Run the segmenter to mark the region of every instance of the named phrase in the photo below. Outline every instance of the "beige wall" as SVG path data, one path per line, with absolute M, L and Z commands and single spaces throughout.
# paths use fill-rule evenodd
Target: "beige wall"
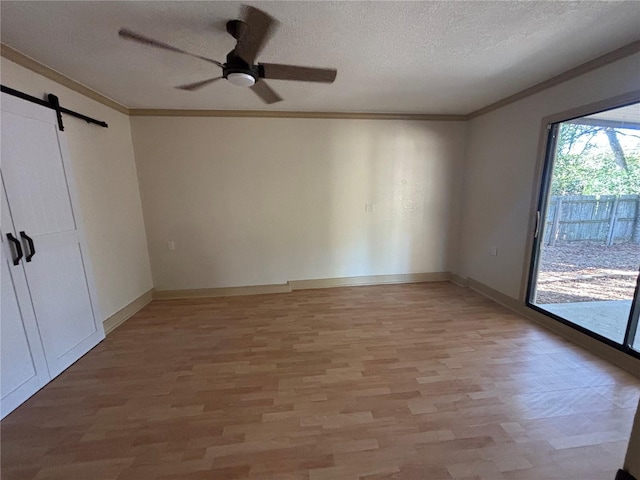
M 110 128 L 102 128 L 68 116 L 64 116 L 65 133 L 68 140 L 87 238 L 103 319 L 113 314 L 150 289 L 152 284 L 130 129 L 129 117 L 90 99 L 3 58 L 1 62 L 1 78 L 2 84 L 41 98 L 46 93 L 55 93 L 60 99 L 61 104 L 65 107 L 107 122 Z
M 291 280 L 405 273 L 449 271 L 456 248 L 460 169 L 464 146 L 465 126 L 463 122 L 296 119 L 132 117 L 131 122 L 155 288 L 161 290 L 276 284 Z M 375 212 L 365 212 L 365 203 L 374 203 Z M 169 251 L 166 244 L 175 240 L 176 251 Z
M 640 53 L 614 63 L 472 120 L 468 124 L 467 151 L 464 168 L 465 174 L 459 263 L 455 272 L 464 278 L 470 277 L 513 298 L 518 298 L 521 289 L 527 239 L 531 233 L 528 226 L 532 207 L 531 203 L 542 119 L 547 116 L 640 89 Z M 497 246 L 499 256 L 490 256 L 491 246 Z

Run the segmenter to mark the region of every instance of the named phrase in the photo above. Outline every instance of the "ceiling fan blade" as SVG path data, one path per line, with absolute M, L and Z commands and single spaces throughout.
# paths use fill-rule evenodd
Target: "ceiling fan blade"
M 199 89 L 212 83 L 224 77 L 214 77 L 216 78 L 212 78 L 189 84 L 188 84 L 177 86 L 175 88 L 189 91 L 193 91 Z
M 265 81 L 261 80 L 249 88 L 258 95 L 264 102 L 268 104 L 272 104 L 281 101 L 282 99 L 279 95 L 268 86 Z
M 223 64 L 215 60 L 195 54 L 185 51 L 170 45 L 150 38 L 134 32 L 124 28 L 121 28 L 118 33 L 120 37 L 146 45 L 188 55 L 193 57 L 201 59 L 214 64 L 222 68 Z
M 327 69 L 280 64 L 260 63 L 264 74 L 263 77 L 268 79 L 287 80 L 327 83 L 334 83 L 337 73 L 337 69 Z
M 253 65 L 258 54 L 262 49 L 277 26 L 277 21 L 272 17 L 263 11 L 251 6 L 244 6 L 242 15 L 245 26 L 240 33 L 235 51 L 240 58 L 250 65 Z

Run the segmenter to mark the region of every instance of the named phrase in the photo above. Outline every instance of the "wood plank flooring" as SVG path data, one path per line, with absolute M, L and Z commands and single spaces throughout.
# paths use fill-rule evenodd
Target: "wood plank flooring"
M 477 294 L 445 282 L 300 291 L 285 294 L 209 299 L 155 301 L 0 423 L 3 480 L 81 480 L 270 479 L 286 480 L 479 479 L 514 479 L 612 480 L 623 460 L 640 389 L 639 380 L 517 316 Z

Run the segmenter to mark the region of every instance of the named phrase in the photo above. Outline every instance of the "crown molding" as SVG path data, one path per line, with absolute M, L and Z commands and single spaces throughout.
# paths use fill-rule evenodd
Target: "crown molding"
M 124 114 L 129 115 L 129 109 L 124 106 L 54 70 L 39 62 L 4 44 L 0 44 L 0 56 L 36 73 L 64 86 L 104 105 Z
M 346 119 L 369 120 L 403 120 L 426 121 L 463 121 L 467 120 L 467 115 L 431 114 L 386 113 L 344 112 L 321 112 L 285 111 L 239 110 L 191 110 L 169 109 L 129 109 L 129 115 L 134 116 L 192 117 L 227 117 L 272 118 L 293 118 L 316 119 Z
M 617 49 L 603 55 L 564 72 L 558 75 L 482 108 L 470 113 L 466 117 L 467 121 L 501 108 L 555 86 L 627 57 L 640 52 L 640 40 Z

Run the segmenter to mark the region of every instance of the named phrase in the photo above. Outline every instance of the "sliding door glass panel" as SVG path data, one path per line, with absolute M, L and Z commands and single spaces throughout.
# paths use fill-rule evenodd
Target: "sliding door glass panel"
M 640 103 L 560 123 L 554 127 L 555 141 L 547 159 L 545 190 L 541 210 L 541 222 L 528 298 L 529 303 L 564 320 L 622 345 L 630 319 L 640 264 Z M 640 343 L 637 336 L 627 343 Z

